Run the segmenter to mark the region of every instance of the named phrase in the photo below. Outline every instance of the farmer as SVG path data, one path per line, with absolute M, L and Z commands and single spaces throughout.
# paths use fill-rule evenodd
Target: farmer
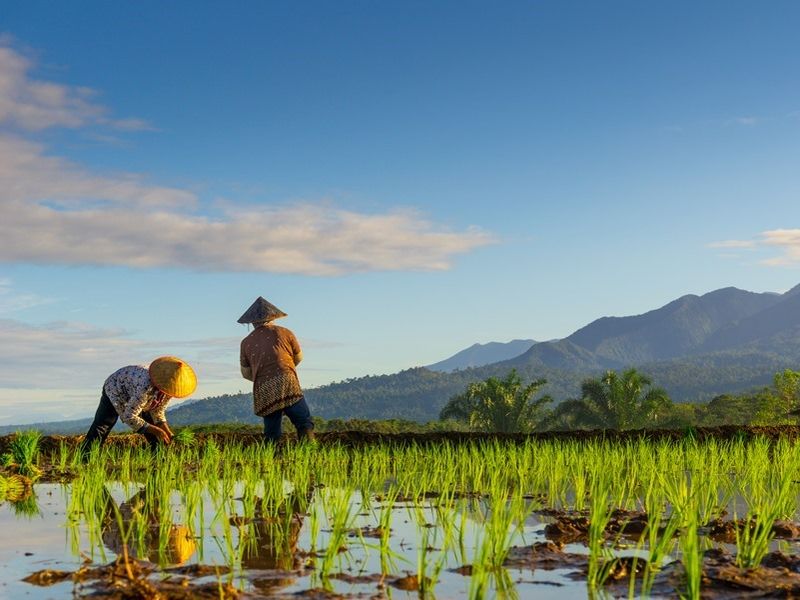
M 103 386 L 100 403 L 93 422 L 81 445 L 81 450 L 85 457 L 94 442 L 103 444 L 119 418 L 133 430 L 144 435 L 154 450 L 162 443 L 167 444 L 171 441 L 172 433 L 167 423 L 165 412 L 167 404 L 172 397 L 184 398 L 195 391 L 197 381 L 195 373 L 187 363 L 176 357 L 165 356 L 155 359 L 148 367 L 136 365 L 121 368 L 108 377 Z
M 302 438 L 314 440 L 313 422 L 296 373 L 296 367 L 302 359 L 302 351 L 294 334 L 288 329 L 271 323 L 276 319 L 287 315 L 262 297 L 258 297 L 237 322 L 245 324 L 253 324 L 255 328 L 241 343 L 240 364 L 243 377 L 253 382 L 254 413 L 263 418 L 265 442 L 274 442 L 280 439 L 282 428 L 282 416 L 286 414 Z

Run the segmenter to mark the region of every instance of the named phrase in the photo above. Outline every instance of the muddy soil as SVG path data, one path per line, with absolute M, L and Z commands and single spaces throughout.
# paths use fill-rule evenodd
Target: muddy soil
M 791 439 L 800 438 L 800 426 L 722 426 L 706 428 L 693 428 L 689 430 L 606 430 L 545 432 L 530 434 L 513 434 L 461 432 L 412 433 L 371 433 L 354 431 L 346 432 L 324 432 L 316 435 L 320 443 L 353 446 L 387 443 L 402 445 L 414 444 L 429 445 L 445 442 L 462 443 L 497 440 L 515 443 L 523 443 L 528 440 L 606 440 L 610 441 L 649 440 L 681 440 L 689 438 L 700 441 L 708 439 L 731 440 L 758 437 L 770 439 L 786 438 Z M 253 433 L 199 433 L 195 435 L 199 443 L 212 439 L 220 444 L 229 443 L 256 444 L 262 441 L 261 435 Z M 84 436 L 53 436 L 42 436 L 40 448 L 46 452 L 57 449 L 62 441 L 76 447 Z M 117 434 L 109 437 L 108 443 L 134 447 L 145 445 L 144 437 L 134 434 Z M 0 453 L 6 452 L 14 434 L 0 436 Z M 294 435 L 284 437 L 284 442 L 293 441 Z
M 75 571 L 56 571 L 47 569 L 35 572 L 23 580 L 36 586 L 45 587 L 70 579 L 76 584 L 75 595 L 97 598 L 120 600 L 135 598 L 167 598 L 177 600 L 204 599 L 213 600 L 237 599 L 241 595 L 239 591 L 221 580 L 221 576 L 229 572 L 227 567 L 196 565 L 160 570 L 166 577 L 151 577 L 158 572 L 157 566 L 149 562 L 132 559 L 126 561 L 121 557 L 107 565 L 96 567 L 85 566 Z

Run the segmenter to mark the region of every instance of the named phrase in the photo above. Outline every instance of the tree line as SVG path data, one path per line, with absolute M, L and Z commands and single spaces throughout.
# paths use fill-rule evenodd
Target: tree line
M 787 369 L 776 374 L 771 385 L 747 394 L 726 394 L 717 396 L 707 403 L 674 403 L 663 388 L 654 386 L 650 378 L 634 369 L 618 372 L 609 370 L 600 377 L 588 378 L 582 382 L 579 396 L 556 404 L 550 395 L 540 395 L 541 388 L 548 382 L 544 379 L 538 379 L 526 384 L 514 369 L 504 378 L 490 377 L 486 380 L 469 384 L 464 392 L 451 397 L 440 413 L 440 420 L 453 422 L 477 431 L 514 433 L 523 432 L 592 429 L 607 429 L 680 428 L 693 426 L 797 424 L 800 416 L 800 372 Z

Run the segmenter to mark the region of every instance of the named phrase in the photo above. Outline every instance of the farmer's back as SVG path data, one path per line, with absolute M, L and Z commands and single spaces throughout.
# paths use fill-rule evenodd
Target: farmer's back
M 258 327 L 242 340 L 241 347 L 241 356 L 250 367 L 255 382 L 287 372 L 295 373 L 295 356 L 300 353 L 300 346 L 295 336 L 289 329 L 269 323 L 267 326 Z

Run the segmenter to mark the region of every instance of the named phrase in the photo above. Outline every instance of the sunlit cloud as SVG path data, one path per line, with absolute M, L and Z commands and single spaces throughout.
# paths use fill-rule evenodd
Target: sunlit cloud
M 90 88 L 82 86 L 71 86 L 35 79 L 30 75 L 35 65 L 33 61 L 11 48 L 4 40 L 0 40 L 0 124 L 30 131 L 38 131 L 52 127 L 76 128 L 93 124 L 97 124 L 126 131 L 153 129 L 145 120 L 136 118 L 115 119 L 109 116 L 109 110 L 94 100 L 96 92 Z
M 739 249 L 754 248 L 758 244 L 753 240 L 725 240 L 723 241 L 715 242 L 708 244 L 708 248 L 727 249 Z
M 249 271 L 328 276 L 370 271 L 415 270 L 441 270 L 450 268 L 454 257 L 495 242 L 494 237 L 478 228 L 455 230 L 433 222 L 414 209 L 395 209 L 368 214 L 351 211 L 326 201 L 244 207 L 230 202 L 221 212 L 205 213 L 197 196 L 187 190 L 155 185 L 132 173 L 100 174 L 64 158 L 50 154 L 48 148 L 25 133 L 55 127 L 108 126 L 122 131 L 152 128 L 140 119 L 111 119 L 106 109 L 93 101 L 94 93 L 89 88 L 56 84 L 31 78 L 33 63 L 9 47 L 0 45 L 0 263 L 118 266 L 143 269 L 160 267 L 210 271 Z
M 766 259 L 762 263 L 771 266 L 783 266 L 800 265 L 800 229 L 777 229 L 768 231 L 762 233 L 762 243 L 767 246 L 779 248 L 783 253 L 782 255 Z
M 762 232 L 752 240 L 727 240 L 708 244 L 709 248 L 724 249 L 759 249 L 763 251 L 774 249 L 780 250 L 781 254 L 762 259 L 759 264 L 770 266 L 791 266 L 800 265 L 800 229 L 775 229 Z

